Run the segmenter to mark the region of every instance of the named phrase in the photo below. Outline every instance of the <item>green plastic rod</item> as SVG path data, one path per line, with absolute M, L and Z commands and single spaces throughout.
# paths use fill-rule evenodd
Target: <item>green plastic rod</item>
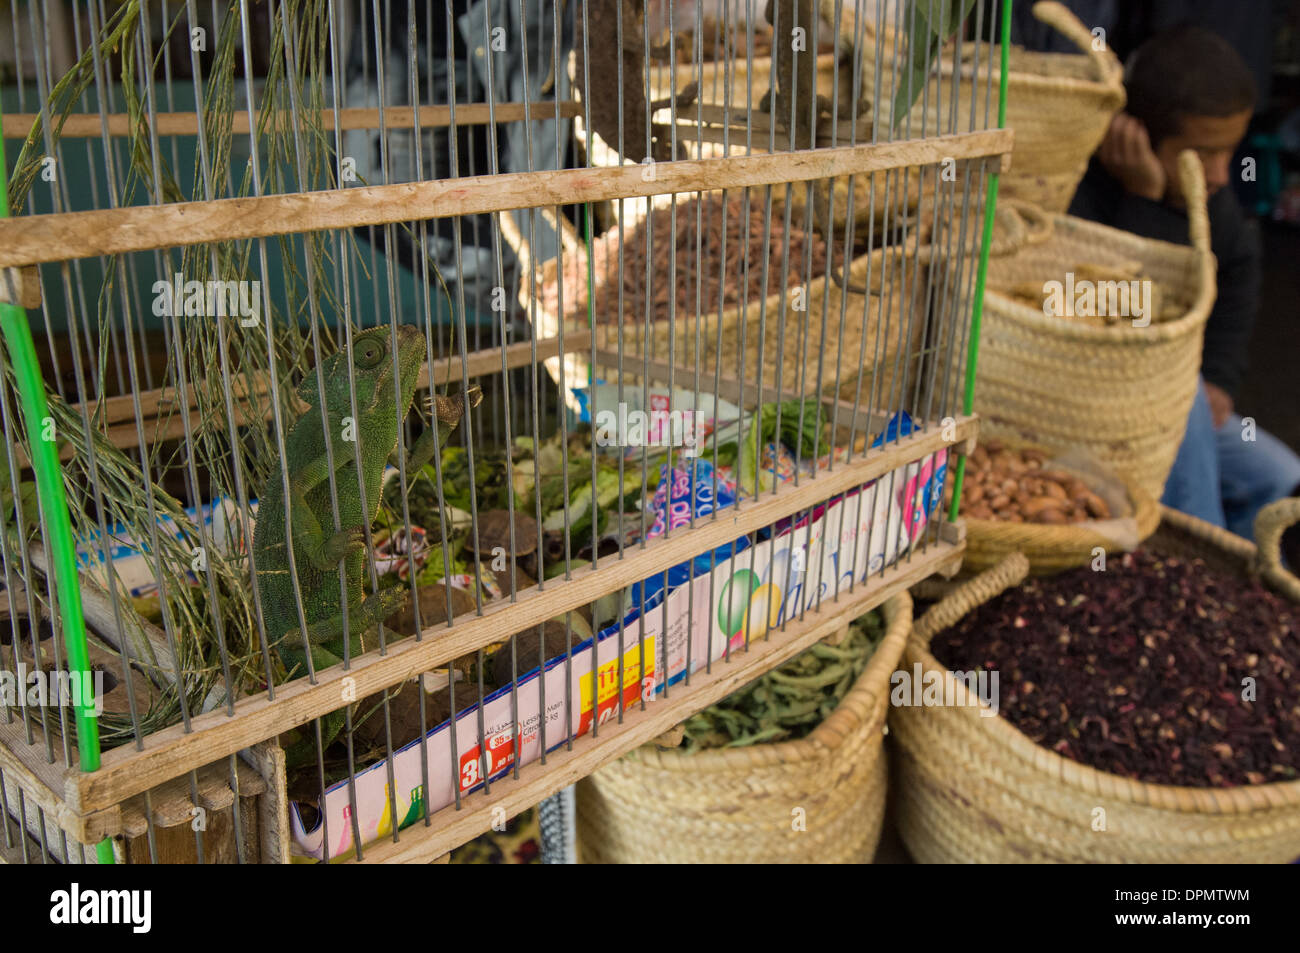
M 590 203 L 585 203 L 584 207 L 585 239 L 585 248 L 587 263 L 587 305 L 589 330 L 592 331 L 594 341 L 594 263 L 592 255 L 592 211 Z M 595 406 L 595 392 L 594 365 L 588 367 L 588 382 L 589 410 L 594 424 Z
M 963 414 L 970 415 L 973 411 L 973 401 L 985 286 L 994 221 L 1000 173 L 994 171 L 989 178 L 979 266 L 975 286 L 963 404 Z M 1005 128 L 1008 70 L 1008 51 L 1010 43 L 1010 18 L 1011 0 L 1003 0 L 1001 12 L 1001 31 L 998 128 Z M 956 521 L 958 514 L 967 457 L 963 455 L 958 458 L 953 487 L 953 495 L 949 513 L 949 521 Z
M 25 309 L 12 304 L 0 304 L 0 325 L 14 367 L 37 484 L 39 503 L 54 563 L 54 575 L 69 667 L 83 687 L 91 685 L 84 616 L 80 596 L 76 552 L 55 441 L 42 438 L 49 411 L 45 390 Z M 92 772 L 100 769 L 100 746 L 94 700 L 82 692 L 76 693 L 75 719 L 81 771 Z M 0 137 L 0 219 L 9 217 L 7 163 L 5 157 L 3 137 Z M 97 858 L 102 865 L 115 863 L 111 840 L 106 838 L 97 845 Z

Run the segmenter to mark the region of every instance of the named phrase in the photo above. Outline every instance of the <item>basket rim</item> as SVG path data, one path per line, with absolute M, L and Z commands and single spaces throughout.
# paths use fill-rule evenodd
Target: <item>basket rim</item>
M 1135 328 L 1121 323 L 1111 326 L 1101 327 L 1071 321 L 1067 319 L 1048 315 L 988 286 L 985 290 L 986 301 L 993 296 L 1004 317 L 1013 319 L 1037 332 L 1052 334 L 1058 337 L 1078 339 L 1092 343 L 1133 347 L 1146 347 L 1153 343 L 1183 338 L 1195 333 L 1207 322 L 1211 309 L 1211 302 L 1201 308 L 1199 300 L 1182 316 L 1172 321 L 1157 323 L 1141 328 Z
M 1047 315 L 990 286 L 985 287 L 986 300 L 991 295 L 1006 315 L 1038 331 L 1095 343 L 1146 346 L 1153 342 L 1183 337 L 1194 332 L 1207 321 L 1217 292 L 1213 253 L 1193 246 L 1142 237 L 1102 224 L 1062 213 L 1051 213 L 1053 232 L 1081 236 L 1102 247 L 1131 251 L 1145 262 L 1156 255 L 1172 258 L 1182 258 L 1196 265 L 1201 279 L 1192 304 L 1182 316 L 1172 321 L 1155 323 L 1140 329 L 1122 324 L 1105 327 L 1097 327 Z M 1016 254 L 1011 252 L 998 257 L 1010 259 Z
M 920 663 L 925 672 L 933 670 L 942 673 L 945 698 L 951 684 L 959 716 L 973 718 L 985 723 L 982 729 L 992 732 L 993 741 L 1026 763 L 1030 769 L 1052 777 L 1055 781 L 1086 794 L 1103 796 L 1130 804 L 1183 813 L 1236 815 L 1300 805 L 1300 779 L 1226 788 L 1204 788 L 1156 783 L 1127 778 L 1074 761 L 1033 742 L 1009 721 L 993 712 L 983 714 L 987 706 L 980 698 L 968 699 L 967 686 L 942 665 L 930 651 L 928 637 L 924 641 L 913 628 L 903 657 L 913 663 Z M 1180 514 L 1179 527 L 1212 543 L 1218 541 L 1218 534 L 1226 532 L 1193 517 Z M 1253 551 L 1254 545 L 1242 540 Z
M 740 748 L 712 748 L 693 753 L 644 745 L 632 752 L 644 766 L 679 773 L 720 772 L 730 770 L 752 770 L 757 767 L 786 765 L 823 759 L 836 750 L 853 729 L 884 723 L 888 707 L 888 681 L 903 656 L 912 628 L 912 600 L 907 590 L 902 590 L 879 606 L 886 616 L 886 632 L 864 670 L 833 712 L 804 738 L 751 745 Z
M 1092 94 L 1096 93 L 1103 105 L 1113 104 L 1118 108 L 1126 104 L 1126 93 L 1122 79 L 1122 70 L 1112 73 L 1109 78 L 1085 79 L 1075 76 L 1011 69 L 1008 72 L 1008 102 L 1012 91 L 1018 87 L 1024 89 L 1032 88 L 1047 91 L 1067 90 Z M 960 80 L 977 79 L 974 68 L 964 64 L 958 69 L 948 56 L 941 63 L 941 76 L 950 80 L 956 71 Z M 1041 57 L 1090 59 L 1085 54 L 1050 51 L 1036 54 Z M 1000 66 L 995 59 L 993 64 L 993 80 L 996 85 L 1000 74 Z

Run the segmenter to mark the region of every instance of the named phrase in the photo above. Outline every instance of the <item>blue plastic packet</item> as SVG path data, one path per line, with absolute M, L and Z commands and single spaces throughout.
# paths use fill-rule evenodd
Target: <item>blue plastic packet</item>
M 715 470 L 708 460 L 697 458 L 682 461 L 669 473 L 667 464 L 661 465 L 659 483 L 651 502 L 655 523 L 647 530 L 647 538 L 655 538 L 672 529 L 689 525 L 693 514 L 698 519 L 735 503 L 737 494 L 734 485 L 717 476 L 715 493 Z M 746 549 L 749 545 L 748 537 L 741 536 L 736 540 L 684 562 L 631 587 L 632 605 L 640 609 L 643 597 L 647 607 L 658 593 L 667 587 L 668 592 L 694 577 L 710 573 L 715 565 Z M 669 491 L 671 485 L 671 506 Z

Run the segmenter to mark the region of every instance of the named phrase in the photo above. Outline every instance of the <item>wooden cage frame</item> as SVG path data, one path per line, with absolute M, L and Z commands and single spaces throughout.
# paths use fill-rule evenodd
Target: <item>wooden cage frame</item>
M 943 449 L 964 453 L 973 448 L 979 423 L 974 416 L 958 416 L 947 434 L 930 425 L 797 486 L 789 485 L 737 508 L 733 519 L 712 521 L 574 571 L 570 577 L 484 606 L 483 613 L 425 627 L 420 636 L 356 657 L 346 671 L 341 665 L 279 686 L 272 701 L 265 692 L 236 700 L 233 715 L 217 710 L 151 734 L 141 743 L 105 751 L 98 772 L 50 766 L 34 747 L 0 735 L 0 768 L 67 833 L 86 845 L 130 832 L 130 799 L 230 756 L 264 749 L 277 735 L 337 709 L 342 679 L 350 678 L 358 698 L 386 689 L 614 592 Z M 639 167 L 580 168 L 0 219 L 0 298 L 31 307 L 39 301 L 35 265 L 89 257 L 330 229 L 679 193 L 773 185 L 928 166 L 951 160 L 1008 160 L 1013 140 L 1011 130 L 993 130 L 887 143 L 664 162 L 648 180 Z M 955 574 L 965 548 L 962 523 L 941 523 L 939 543 L 901 559 L 869 581 L 818 606 L 709 672 L 695 672 L 686 687 L 575 740 L 574 745 L 472 794 L 385 840 L 362 845 L 363 862 L 431 862 L 490 827 L 501 808 L 510 817 L 659 735 L 887 599 L 935 573 Z M 608 364 L 612 355 L 594 353 L 591 333 L 584 328 L 551 338 L 483 350 L 437 362 L 422 380 L 465 379 L 580 350 Z M 115 439 L 135 440 L 133 396 L 109 399 L 105 415 Z M 164 389 L 140 396 L 147 414 L 171 407 L 173 396 Z M 282 803 L 272 812 L 283 818 L 283 771 L 259 770 Z M 859 410 L 859 434 L 872 422 Z M 840 403 L 843 420 L 854 408 Z

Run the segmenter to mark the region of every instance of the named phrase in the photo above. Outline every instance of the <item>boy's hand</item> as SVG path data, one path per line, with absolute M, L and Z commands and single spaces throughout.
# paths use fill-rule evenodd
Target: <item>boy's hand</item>
M 1142 122 L 1121 111 L 1114 117 L 1097 153 L 1100 160 L 1109 173 L 1117 179 L 1127 191 L 1154 201 L 1162 201 L 1166 191 L 1167 182 L 1165 170 L 1152 148 L 1147 132 Z
M 1220 429 L 1226 423 L 1234 408 L 1233 398 L 1221 388 L 1206 381 L 1205 388 L 1212 418 L 1213 425 L 1216 430 Z

